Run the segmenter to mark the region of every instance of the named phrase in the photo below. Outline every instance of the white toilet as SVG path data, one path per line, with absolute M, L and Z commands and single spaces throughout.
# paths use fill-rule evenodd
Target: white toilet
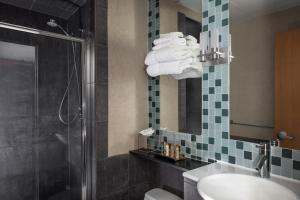
M 175 195 L 169 192 L 159 188 L 154 188 L 156 189 L 153 189 L 149 191 L 145 194 L 145 196 L 144 200 L 182 200 L 182 199 Z

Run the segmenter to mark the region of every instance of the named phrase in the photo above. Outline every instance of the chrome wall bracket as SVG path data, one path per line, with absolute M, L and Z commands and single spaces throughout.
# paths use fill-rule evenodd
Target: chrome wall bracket
M 211 48 L 210 51 L 200 51 L 200 61 L 202 62 L 206 62 L 210 64 L 211 65 L 217 65 L 230 63 L 234 57 L 231 54 L 228 47 L 224 47 L 220 48 L 215 48 L 217 49 Z

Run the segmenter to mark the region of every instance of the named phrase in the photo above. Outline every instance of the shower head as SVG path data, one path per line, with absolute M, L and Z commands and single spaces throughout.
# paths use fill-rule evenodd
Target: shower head
M 48 27 L 49 26 L 54 28 L 59 26 L 58 25 L 54 19 L 50 19 L 47 23 Z
M 57 23 L 54 19 L 49 19 L 49 22 L 48 20 L 47 25 L 53 28 L 59 28 L 65 35 L 69 36 L 68 32 L 66 31 L 65 30 L 62 26 Z

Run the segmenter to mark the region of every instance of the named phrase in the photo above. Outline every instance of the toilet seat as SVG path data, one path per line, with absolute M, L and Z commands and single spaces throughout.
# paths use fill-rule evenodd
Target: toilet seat
M 154 188 L 156 189 L 153 189 L 149 191 L 145 194 L 145 196 L 144 200 L 182 200 L 182 199 L 175 195 L 169 192 L 159 188 Z

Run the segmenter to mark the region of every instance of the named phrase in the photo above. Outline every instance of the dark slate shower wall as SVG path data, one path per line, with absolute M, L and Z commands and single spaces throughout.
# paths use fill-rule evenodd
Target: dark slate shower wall
M 59 121 L 58 114 L 58 110 L 68 82 L 68 48 L 70 42 L 56 39 L 41 37 L 37 37 L 32 41 L 37 43 L 39 49 L 38 54 L 39 63 L 38 80 L 38 107 L 39 111 L 38 122 L 38 128 L 39 138 L 36 151 L 38 154 L 39 180 L 40 199 L 45 199 L 58 193 L 65 191 L 69 183 L 68 141 L 69 143 L 68 130 L 68 125 L 63 124 Z M 64 120 L 68 121 L 68 98 L 66 98 L 62 111 L 62 116 Z
M 8 199 L 12 200 L 17 199 L 33 199 L 37 188 L 32 186 L 39 184 L 40 198 L 44 199 L 55 194 L 66 190 L 68 182 L 75 182 L 79 185 L 81 173 L 79 168 L 81 159 L 81 147 L 80 139 L 81 123 L 75 123 L 70 129 L 58 121 L 58 107 L 67 85 L 68 75 L 68 47 L 70 51 L 70 42 L 18 32 L 1 29 L 0 34 L 0 40 L 29 45 L 38 46 L 38 94 L 39 108 L 38 129 L 33 128 L 34 123 L 33 116 L 30 118 L 24 118 L 17 116 L 6 123 L 0 124 L 0 132 L 6 133 L 0 135 L 0 145 L 2 145 L 0 156 L 0 168 L 3 175 L 9 175 L 9 177 L 0 177 L 0 199 Z M 4 21 L 46 30 L 45 23 L 50 17 L 21 9 L 0 4 L 0 21 Z M 69 180 L 67 145 L 62 141 L 68 138 L 68 132 L 74 134 L 70 141 L 72 162 L 70 169 L 73 179 Z M 63 111 L 65 118 L 68 111 L 67 100 L 66 105 Z M 26 81 L 22 81 L 22 86 L 29 88 Z M 69 102 L 73 102 L 73 98 L 70 94 Z M 77 144 L 72 146 L 73 141 Z M 31 105 L 33 109 L 35 105 Z
M 1 143 L 5 143 L 5 148 L 0 152 L 4 153 L 0 161 L 3 168 L 2 173 L 13 177 L 21 183 L 29 187 L 28 180 L 23 177 L 29 177 L 32 182 L 31 186 L 35 186 L 37 180 L 39 186 L 40 196 L 42 198 L 48 197 L 58 192 L 64 191 L 68 182 L 68 173 L 67 150 L 66 145 L 57 138 L 57 134 L 67 139 L 68 127 L 59 122 L 57 114 L 59 103 L 67 83 L 67 43 L 53 39 L 30 36 L 27 34 L 1 29 L 0 40 L 9 41 L 15 43 L 27 44 L 38 47 L 38 90 L 35 89 L 35 69 L 30 76 L 32 85 L 29 87 L 29 81 L 10 76 L 8 80 L 12 81 L 12 84 L 5 84 L 5 91 L 2 87 L 1 92 L 11 93 L 20 90 L 24 93 L 25 91 L 29 91 L 33 97 L 25 101 L 20 95 L 13 97 L 9 97 L 11 105 L 2 101 L 1 112 L 2 113 L 7 113 L 3 108 L 7 108 L 12 115 L 9 124 L 12 128 L 8 129 L 4 124 L 0 127 L 5 131 L 2 135 Z M 29 189 L 22 193 L 23 188 L 16 188 L 12 185 L 9 187 L 0 187 L 9 189 L 0 195 L 1 196 L 19 193 L 20 197 L 14 196 L 9 197 L 10 200 L 28 196 L 29 199 L 33 199 L 36 188 Z M 35 129 L 35 95 L 38 95 L 38 107 L 39 115 Z M 31 115 L 27 118 L 24 118 L 25 111 L 20 110 L 24 107 L 31 108 L 26 110 Z M 3 178 L 0 182 L 5 185 L 14 182 Z M 9 71 L 14 72 L 19 70 L 10 68 L 7 72 L 0 72 L 7 75 Z M 18 82 L 20 86 L 14 87 Z M 21 71 L 15 74 L 24 73 Z M 18 171 L 18 175 L 13 173 Z M 67 113 L 65 109 L 65 117 Z M 15 99 L 16 104 L 13 103 Z M 10 137 L 13 135 L 17 137 Z
M 32 143 L 32 139 L 34 127 L 34 76 L 35 66 L 32 64 L 16 61 L 1 59 L 0 68 L 0 103 L 0 121 L 1 125 L 0 130 L 0 138 L 1 142 L 0 147 L 0 199 L 17 199 L 21 197 L 24 199 L 29 199 L 34 197 L 34 184 L 33 179 L 34 175 L 33 166 Z M 27 191 L 23 191 L 22 184 L 16 184 L 17 182 L 27 184 Z M 21 192 L 22 190 L 23 194 L 14 194 L 17 192 Z M 28 180 L 23 180 L 25 176 Z
M 107 14 L 108 4 L 107 0 L 94 0 L 95 9 L 94 20 L 93 22 L 95 34 L 95 40 L 94 38 L 95 46 L 95 76 L 92 84 L 94 85 L 95 89 L 95 94 L 96 124 L 96 158 L 99 160 L 107 157 L 108 153 L 108 47 L 107 24 Z

